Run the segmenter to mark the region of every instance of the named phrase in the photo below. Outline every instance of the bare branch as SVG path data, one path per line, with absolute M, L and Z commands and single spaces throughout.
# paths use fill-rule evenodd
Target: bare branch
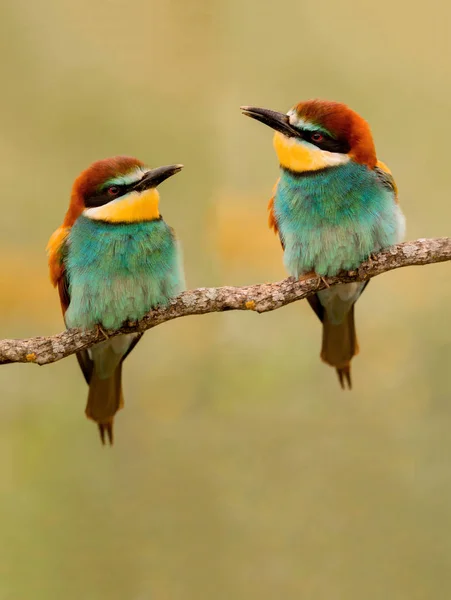
M 326 287 L 325 282 L 318 278 L 309 278 L 298 281 L 291 277 L 280 282 L 240 287 L 201 288 L 184 292 L 171 302 L 169 306 L 152 310 L 139 322 L 126 324 L 118 330 L 107 332 L 108 336 L 114 336 L 125 333 L 141 332 L 166 322 L 180 317 L 232 310 L 250 310 L 260 313 L 271 311 L 311 295 Z M 437 263 L 451 260 L 451 238 L 437 238 L 435 239 L 420 239 L 390 247 L 364 263 L 356 271 L 344 272 L 338 276 L 326 278 L 329 286 L 356 281 L 363 281 L 389 271 L 402 267 Z M 11 339 L 0 340 L 0 364 L 19 362 L 29 362 L 41 365 L 55 362 L 104 340 L 103 334 L 97 330 L 84 331 L 72 329 L 50 337 L 39 337 L 19 340 Z

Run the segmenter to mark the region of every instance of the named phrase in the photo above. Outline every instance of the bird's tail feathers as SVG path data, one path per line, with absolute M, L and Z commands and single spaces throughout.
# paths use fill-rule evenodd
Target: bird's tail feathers
M 350 361 L 359 351 L 354 320 L 354 305 L 353 305 L 342 322 L 338 324 L 332 323 L 329 319 L 326 311 L 324 311 L 323 322 L 323 331 L 321 355 L 321 359 L 328 364 L 336 368 L 337 373 L 342 389 L 352 389 Z
M 95 366 L 90 380 L 88 398 L 86 409 L 86 416 L 96 422 L 98 426 L 102 444 L 105 444 L 106 438 L 111 446 L 114 440 L 113 433 L 113 425 L 115 413 L 123 407 L 122 381 L 122 362 L 120 362 L 115 369 L 111 376 L 107 378 L 100 378 L 96 372 Z

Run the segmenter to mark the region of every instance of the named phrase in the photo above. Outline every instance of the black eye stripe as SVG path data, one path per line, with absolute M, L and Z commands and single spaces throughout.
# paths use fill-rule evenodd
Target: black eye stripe
M 304 129 L 299 129 L 299 137 L 323 150 L 331 152 L 346 154 L 350 151 L 350 147 L 349 143 L 345 140 L 341 139 L 335 139 L 321 131 L 311 131 Z M 324 138 L 320 141 L 316 141 L 311 138 L 315 133 L 320 133 Z
M 124 195 L 130 191 L 136 184 L 136 182 L 126 185 L 112 184 L 102 189 L 85 199 L 85 208 L 93 208 L 101 206 L 111 201 Z M 108 188 L 110 187 L 118 188 L 119 192 L 113 196 L 108 194 Z

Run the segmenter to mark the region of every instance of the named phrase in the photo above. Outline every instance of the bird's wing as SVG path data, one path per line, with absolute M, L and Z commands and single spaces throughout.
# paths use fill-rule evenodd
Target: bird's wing
M 398 189 L 395 181 L 389 168 L 382 161 L 378 161 L 376 166 L 374 170 L 383 186 L 390 190 L 394 195 L 394 199 L 397 204 L 399 202 L 398 197 Z
M 63 318 L 68 308 L 70 303 L 69 282 L 67 272 L 65 268 L 65 257 L 67 253 L 67 243 L 70 227 L 62 226 L 53 233 L 47 245 L 48 259 L 51 283 L 58 289 Z M 82 350 L 76 353 L 77 359 L 86 381 L 89 385 L 93 370 L 93 362 L 89 356 L 88 350 Z
M 268 224 L 270 228 L 274 230 L 274 232 L 278 235 L 283 249 L 284 249 L 284 243 L 281 235 L 279 230 L 277 218 L 275 214 L 274 207 L 275 196 L 280 177 L 276 182 L 276 183 L 273 189 L 273 195 L 270 200 L 268 206 L 269 215 L 268 220 Z
M 68 282 L 65 275 L 65 269 L 64 260 L 67 249 L 67 239 L 70 231 L 69 227 L 62 226 L 55 231 L 50 238 L 47 247 L 49 269 L 50 275 L 50 279 L 54 287 L 58 288 L 63 317 L 68 307 L 70 300 Z
M 51 283 L 58 288 L 62 312 L 64 317 L 70 303 L 70 291 L 68 274 L 65 268 L 65 258 L 67 254 L 67 244 L 70 227 L 62 226 L 54 232 L 49 241 L 47 247 Z M 94 362 L 91 358 L 88 350 L 81 350 L 75 354 L 88 386 L 90 382 L 94 367 Z M 129 355 L 143 335 L 144 334 L 140 333 L 134 336 L 129 346 L 124 354 L 121 358 L 121 363 Z
M 136 333 L 131 342 L 127 350 L 123 356 L 122 359 L 122 363 L 125 359 L 131 352 L 133 350 L 144 334 L 143 332 L 141 333 Z

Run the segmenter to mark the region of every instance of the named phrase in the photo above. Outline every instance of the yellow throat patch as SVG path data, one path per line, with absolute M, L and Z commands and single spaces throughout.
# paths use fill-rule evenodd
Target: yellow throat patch
M 160 216 L 159 209 L 159 194 L 156 188 L 151 188 L 139 193 L 137 192 L 132 192 L 116 199 L 102 206 L 90 208 L 86 208 L 83 213 L 86 217 L 95 220 L 100 220 L 112 223 L 117 223 L 121 222 L 125 223 L 157 220 Z
M 298 141 L 294 138 L 290 138 L 277 131 L 274 136 L 273 143 L 281 166 L 294 172 L 312 171 L 321 169 L 346 163 L 350 160 L 349 156 L 342 154 L 329 152 Z

